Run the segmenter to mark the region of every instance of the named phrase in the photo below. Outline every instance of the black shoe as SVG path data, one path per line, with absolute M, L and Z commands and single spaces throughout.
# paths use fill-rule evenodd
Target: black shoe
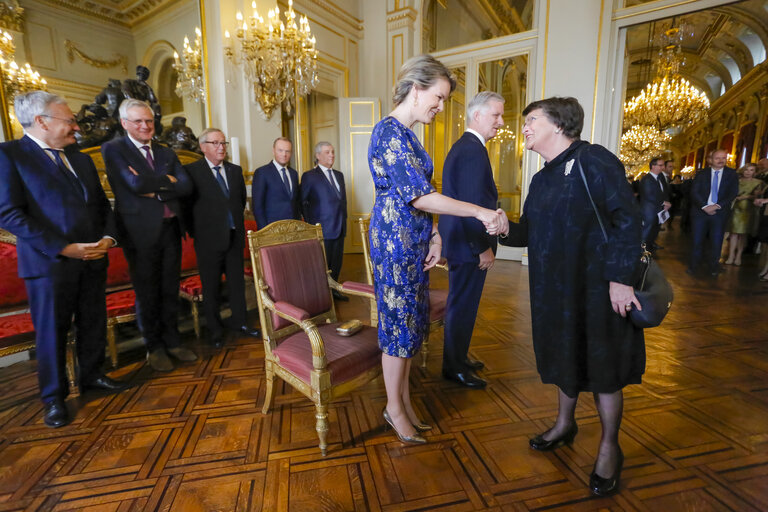
M 651 249 L 655 251 L 656 250 L 663 250 L 664 248 L 664 247 L 658 244 L 653 244 L 651 248 Z
M 115 380 L 105 375 L 102 375 L 83 383 L 83 388 L 85 389 L 118 392 L 128 388 L 127 383 Z
M 555 438 L 548 441 L 543 438 L 543 434 L 540 434 L 529 440 L 530 447 L 538 451 L 551 451 L 563 445 L 568 445 L 572 444 L 574 439 L 578 432 L 578 427 L 575 423 L 572 427 L 559 438 Z
M 348 297 L 337 290 L 332 290 L 333 299 L 344 302 L 348 302 L 349 298 Z
M 464 363 L 465 367 L 469 368 L 472 370 L 477 371 L 482 370 L 485 366 L 483 362 L 478 360 L 476 360 L 472 359 L 468 357 L 464 359 Z
M 614 472 L 613 476 L 608 478 L 604 478 L 597 475 L 594 469 L 590 476 L 589 486 L 592 493 L 597 496 L 604 497 L 612 495 L 618 491 L 620 482 L 620 475 L 622 470 L 624 459 L 623 452 L 619 452 L 618 466 Z
M 220 335 L 214 335 L 209 338 L 209 342 L 212 347 L 216 349 L 221 349 L 224 345 L 224 338 L 223 336 L 219 334 Z
M 70 418 L 64 401 L 60 399 L 55 399 L 43 405 L 44 407 L 44 422 L 48 427 L 57 428 L 64 426 L 70 423 Z
M 261 332 L 259 328 L 252 329 L 246 325 L 244 325 L 236 329 L 239 334 L 250 337 L 261 338 Z
M 719 266 L 714 267 L 711 272 L 711 276 L 716 277 L 721 273 L 725 271 L 724 270 L 721 266 L 717 265 Z
M 695 275 L 695 270 L 693 268 L 689 267 L 687 267 L 685 272 L 690 275 Z
M 486 387 L 487 383 L 486 381 L 475 374 L 473 370 L 469 369 L 465 371 L 455 372 L 443 370 L 443 378 L 456 382 L 464 386 L 475 389 L 481 389 Z

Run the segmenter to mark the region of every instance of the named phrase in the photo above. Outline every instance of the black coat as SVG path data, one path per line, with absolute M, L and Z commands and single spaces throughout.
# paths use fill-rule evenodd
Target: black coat
M 543 382 L 555 384 L 571 397 L 580 391 L 612 393 L 629 384 L 640 382 L 645 366 L 644 332 L 613 311 L 608 292 L 610 281 L 631 285 L 635 283 L 639 273 L 641 234 L 640 214 L 622 164 L 614 155 L 601 146 L 577 141 L 533 176 L 519 225 L 511 224 L 509 239 L 500 239 L 505 245 L 528 246 L 533 340 L 538 369 Z M 604 221 L 608 239 L 606 243 L 577 167 L 573 161 L 577 149 L 581 149 L 580 160 L 593 198 Z

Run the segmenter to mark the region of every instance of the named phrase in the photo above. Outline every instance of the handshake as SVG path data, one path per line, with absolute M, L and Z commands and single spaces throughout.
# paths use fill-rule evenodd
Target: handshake
M 494 211 L 487 209 L 482 209 L 480 213 L 477 217 L 484 225 L 488 234 L 493 235 L 506 235 L 509 231 L 509 222 L 505 212 L 500 208 Z

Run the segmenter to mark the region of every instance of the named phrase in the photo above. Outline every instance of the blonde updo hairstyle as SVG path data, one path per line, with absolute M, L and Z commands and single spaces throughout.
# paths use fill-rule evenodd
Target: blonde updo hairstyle
M 441 78 L 446 79 L 450 85 L 451 94 L 456 88 L 456 80 L 454 76 L 448 68 L 435 58 L 428 54 L 418 56 L 414 57 L 405 62 L 399 71 L 396 83 L 393 89 L 393 102 L 395 106 L 400 105 L 408 95 L 413 87 L 416 86 L 420 89 L 426 89 L 432 86 Z

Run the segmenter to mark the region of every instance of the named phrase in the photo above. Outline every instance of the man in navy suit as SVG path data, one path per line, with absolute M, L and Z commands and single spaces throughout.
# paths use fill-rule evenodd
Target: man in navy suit
M 484 388 L 487 382 L 476 375 L 475 371 L 484 368 L 483 362 L 469 359 L 468 352 L 478 308 L 487 272 L 494 264 L 497 245 L 496 237 L 488 235 L 483 224 L 475 219 L 441 215 L 439 221 L 439 230 L 443 245 L 443 256 L 447 258 L 449 266 L 449 292 L 447 300 L 444 331 L 443 376 L 470 388 Z M 487 91 L 479 93 L 467 105 L 467 130 L 451 148 L 446 158 L 443 169 L 443 195 L 491 209 L 496 209 L 498 196 L 485 143 L 496 135 L 499 128 L 503 127 L 504 99 L 499 94 Z
M 328 142 L 318 142 L 315 147 L 315 159 L 318 166 L 302 175 L 301 186 L 302 209 L 305 221 L 311 224 L 321 223 L 328 267 L 331 272 L 331 277 L 338 281 L 343 258 L 347 216 L 346 193 L 343 174 L 332 168 L 335 158 L 335 152 L 333 146 Z M 348 297 L 333 289 L 333 295 L 337 300 L 348 301 Z
M 211 344 L 217 348 L 223 346 L 225 329 L 220 315 L 221 301 L 221 276 L 225 273 L 231 312 L 230 325 L 232 330 L 251 336 L 260 336 L 260 331 L 251 329 L 247 326 L 244 275 L 244 212 L 247 196 L 242 168 L 225 160 L 228 146 L 225 134 L 217 128 L 207 128 L 199 136 L 199 145 L 205 158 L 184 166 L 194 186 L 193 192 L 185 201 L 186 209 L 189 214 L 188 231 L 193 237 L 203 291 L 204 309 Z
M 712 154 L 710 167 L 701 170 L 696 174 L 691 189 L 691 218 L 693 241 L 689 265 L 687 272 L 692 274 L 705 252 L 705 238 L 709 238 L 709 253 L 705 259 L 712 276 L 717 276 L 721 271 L 719 261 L 726 224 L 730 215 L 732 203 L 738 193 L 738 177 L 734 169 L 725 166 L 727 157 L 727 151 L 719 149 Z
M 655 244 L 660 228 L 658 214 L 662 211 L 668 211 L 672 204 L 668 200 L 668 186 L 663 175 L 665 163 L 661 157 L 652 158 L 649 164 L 649 172 L 643 176 L 639 184 L 639 196 L 642 218 L 642 239 L 649 251 L 661 248 Z
M 274 159 L 269 163 L 255 170 L 252 181 L 252 208 L 259 230 L 274 221 L 289 219 L 301 220 L 299 177 L 297 171 L 288 166 L 292 152 L 292 144 L 290 140 L 280 136 L 273 142 L 273 151 Z
M 68 391 L 65 368 L 67 335 L 74 315 L 77 356 L 82 387 L 114 391 L 123 389 L 124 385 L 105 376 L 101 369 L 104 358 L 106 334 L 105 284 L 108 263 L 107 250 L 115 244 L 114 216 L 100 183 L 97 171 L 90 157 L 74 149 L 75 135 L 79 128 L 70 109 L 62 98 L 42 91 L 34 91 L 18 96 L 15 101 L 15 113 L 25 132 L 24 138 L 0 144 L 0 226 L 17 236 L 18 275 L 25 280 L 36 337 L 39 388 L 44 406 L 44 423 L 50 427 L 60 427 L 69 423 L 70 418 L 64 401 Z
M 178 198 L 192 192 L 192 184 L 173 150 L 153 142 L 154 128 L 154 113 L 147 103 L 134 99 L 126 99 L 120 106 L 121 123 L 127 135 L 103 144 L 102 149 L 108 179 L 115 197 L 116 220 L 121 242 L 127 259 L 137 300 L 137 321 L 148 351 L 147 358 L 151 367 L 159 371 L 171 371 L 174 367 L 169 355 L 181 361 L 194 361 L 197 357 L 191 350 L 181 347 L 177 325 L 181 257 L 182 211 Z

